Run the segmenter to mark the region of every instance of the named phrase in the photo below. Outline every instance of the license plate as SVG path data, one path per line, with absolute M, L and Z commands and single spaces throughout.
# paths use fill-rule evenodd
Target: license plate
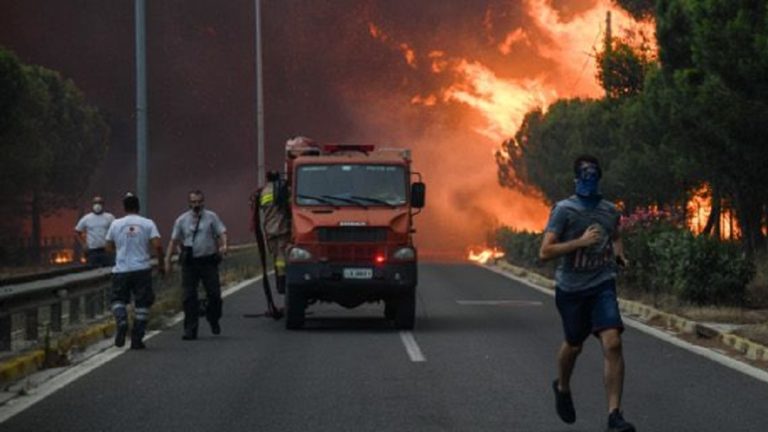
M 371 279 L 373 276 L 373 270 L 368 268 L 345 268 L 343 271 L 343 277 L 346 279 Z

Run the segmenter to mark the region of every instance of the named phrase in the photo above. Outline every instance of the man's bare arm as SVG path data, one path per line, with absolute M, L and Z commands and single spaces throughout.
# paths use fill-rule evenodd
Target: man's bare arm
M 169 263 L 178 245 L 178 241 L 174 239 L 171 239 L 168 244 L 166 253 L 165 258 L 165 259 Z
M 539 253 L 539 258 L 545 261 L 550 260 L 574 251 L 580 248 L 587 247 L 598 242 L 600 238 L 600 232 L 597 227 L 591 226 L 584 233 L 581 237 L 564 242 L 558 242 L 556 234 L 550 231 L 545 232 L 541 247 Z
M 111 253 L 109 254 L 115 253 L 116 248 L 115 247 L 115 243 L 112 241 L 107 241 L 105 245 L 105 248 L 106 252 Z
M 152 247 L 155 251 L 158 262 L 158 267 L 160 274 L 164 276 L 166 273 L 166 268 L 164 264 L 164 255 L 162 243 L 161 239 L 159 237 L 155 237 L 150 239 L 150 243 Z
M 228 233 L 224 232 L 219 235 L 218 239 L 218 243 L 219 253 L 224 254 L 222 255 L 227 254 L 228 250 L 228 239 L 227 234 Z
M 83 250 L 87 250 L 86 232 L 82 231 L 74 230 L 76 237 L 76 239 L 80 246 Z

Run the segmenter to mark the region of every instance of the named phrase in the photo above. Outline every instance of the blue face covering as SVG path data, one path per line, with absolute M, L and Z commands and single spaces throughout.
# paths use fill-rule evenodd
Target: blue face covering
M 599 195 L 598 188 L 600 177 L 597 167 L 593 164 L 584 164 L 579 171 L 579 175 L 576 179 L 576 194 L 582 197 L 593 197 Z

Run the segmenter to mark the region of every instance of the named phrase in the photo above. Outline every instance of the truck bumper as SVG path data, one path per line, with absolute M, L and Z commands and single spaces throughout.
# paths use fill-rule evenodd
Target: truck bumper
M 288 264 L 286 271 L 288 289 L 300 289 L 308 299 L 337 302 L 345 306 L 353 307 L 363 302 L 387 299 L 409 291 L 417 285 L 417 266 L 416 262 L 391 263 L 379 265 L 344 264 L 340 263 L 295 262 Z M 372 269 L 372 275 L 371 279 L 353 279 L 344 277 L 344 269 Z

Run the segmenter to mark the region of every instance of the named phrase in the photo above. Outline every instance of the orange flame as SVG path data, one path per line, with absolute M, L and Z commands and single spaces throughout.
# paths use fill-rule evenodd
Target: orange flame
M 50 264 L 62 265 L 72 263 L 74 260 L 74 251 L 71 249 L 63 249 L 51 253 L 50 258 Z
M 498 248 L 494 247 L 495 248 L 478 248 L 470 248 L 468 255 L 468 259 L 471 261 L 480 263 L 485 264 L 490 261 L 498 259 L 504 257 L 505 253 Z
M 703 232 L 712 211 L 713 198 L 711 188 L 708 184 L 704 184 L 693 192 L 691 198 L 687 204 L 687 226 L 693 233 L 698 234 Z M 739 238 L 741 234 L 741 230 L 737 221 L 734 213 L 731 209 L 725 208 L 721 205 L 721 209 L 720 218 L 718 222 L 720 235 L 721 239 L 732 239 Z
M 481 25 L 485 33 L 484 42 L 490 50 L 477 50 L 471 58 L 456 53 L 462 46 L 462 39 L 472 35 L 456 35 L 455 46 L 443 39 L 438 47 L 420 52 L 411 45 L 395 39 L 374 23 L 368 22 L 369 35 L 390 49 L 402 53 L 405 64 L 410 70 L 427 72 L 435 78 L 421 89 L 407 96 L 404 103 L 412 109 L 392 109 L 399 103 L 395 95 L 378 95 L 379 107 L 373 110 L 370 103 L 360 110 L 363 125 L 403 124 L 402 115 L 418 116 L 413 110 L 422 109 L 442 113 L 441 123 L 429 124 L 395 136 L 414 149 L 415 166 L 430 184 L 430 204 L 418 222 L 423 228 L 419 244 L 435 250 L 449 248 L 463 250 L 466 244 L 477 243 L 487 232 L 502 224 L 518 229 L 541 230 L 550 208 L 540 196 L 531 196 L 499 186 L 494 155 L 501 143 L 516 134 L 527 112 L 537 108 L 545 109 L 560 97 L 600 97 L 604 93 L 596 78 L 597 69 L 594 58 L 604 34 L 606 12 L 611 10 L 614 35 L 638 26 L 652 34 L 653 23 L 637 23 L 607 0 L 595 0 L 592 7 L 564 18 L 548 0 L 523 0 L 523 10 L 528 19 L 504 32 L 510 10 L 519 15 L 517 7 L 510 4 L 509 10 L 486 9 Z

